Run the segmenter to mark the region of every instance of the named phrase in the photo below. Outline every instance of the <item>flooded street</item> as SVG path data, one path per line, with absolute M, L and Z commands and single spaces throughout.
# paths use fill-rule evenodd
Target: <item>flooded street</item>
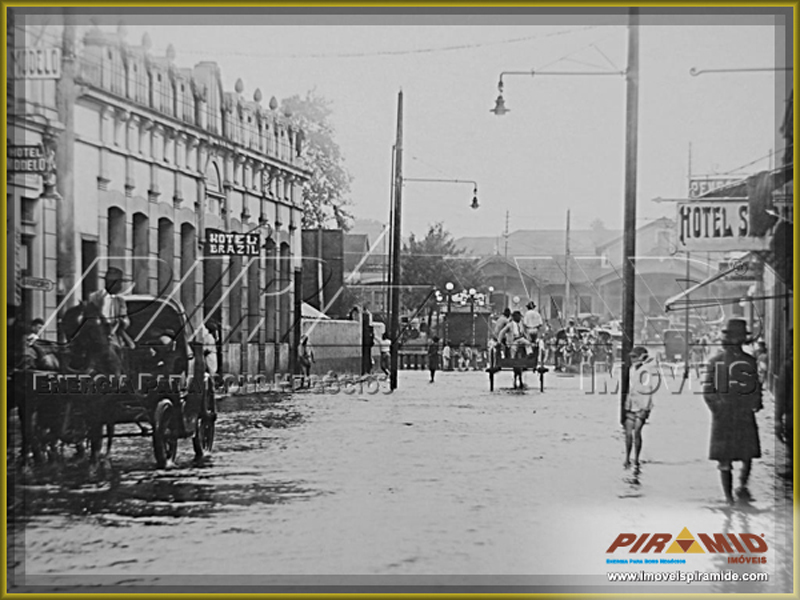
M 111 468 L 90 474 L 85 462 L 67 457 L 64 464 L 36 467 L 24 473 L 9 467 L 9 565 L 18 586 L 63 590 L 109 586 L 253 587 L 252 592 L 272 586 L 395 585 L 426 584 L 520 586 L 519 591 L 540 591 L 542 586 L 570 586 L 562 591 L 591 591 L 609 585 L 606 572 L 629 569 L 606 564 L 606 550 L 619 533 L 709 533 L 755 533 L 767 541 L 766 564 L 727 565 L 727 554 L 685 554 L 684 570 L 764 571 L 769 582 L 725 588 L 725 583 L 676 588 L 685 591 L 790 591 L 792 567 L 791 487 L 774 474 L 777 448 L 772 434 L 771 399 L 758 416 L 763 458 L 754 462 L 750 488 L 756 500 L 730 509 L 724 504 L 715 463 L 707 460 L 709 416 L 701 395 L 660 390 L 644 436 L 642 473 L 623 470 L 624 435 L 619 424 L 618 396 L 591 392 L 577 377 L 547 376 L 548 390 L 512 391 L 510 373 L 499 374 L 497 391 L 489 393 L 486 373 L 440 373 L 432 386 L 422 371 L 405 371 L 398 392 L 273 395 L 226 398 L 220 402 L 214 453 L 205 464 L 193 465 L 191 440 L 181 440 L 176 468 L 156 471 L 149 438 L 114 440 Z

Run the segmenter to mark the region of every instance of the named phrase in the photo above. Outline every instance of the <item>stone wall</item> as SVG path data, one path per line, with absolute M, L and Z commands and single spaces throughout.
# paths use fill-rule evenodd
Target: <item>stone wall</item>
M 324 320 L 304 319 L 302 323 L 303 334 L 309 336 L 309 342 L 314 353 L 316 362 L 312 367 L 312 374 L 323 375 L 330 371 L 340 374 L 345 373 L 361 374 L 361 321 L 339 320 Z

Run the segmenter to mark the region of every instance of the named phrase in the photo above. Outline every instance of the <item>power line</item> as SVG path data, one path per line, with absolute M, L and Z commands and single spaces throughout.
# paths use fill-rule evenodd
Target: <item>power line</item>
M 742 169 L 753 165 L 766 159 L 776 156 L 780 153 L 793 146 L 793 144 L 790 144 L 775 151 L 772 151 L 768 154 L 760 157 L 748 163 L 722 173 L 719 173 L 719 175 L 723 175 L 734 174 Z
M 503 40 L 446 46 L 441 46 L 414 48 L 399 50 L 383 50 L 364 52 L 355 52 L 291 54 L 279 54 L 244 52 L 214 52 L 214 56 L 235 56 L 277 59 L 343 58 L 364 58 L 382 56 L 395 56 L 468 50 L 485 47 L 511 44 L 571 34 L 597 28 L 597 25 L 583 27 L 557 31 L 545 34 L 540 34 L 511 38 Z M 200 51 L 192 51 L 180 50 L 180 54 L 197 55 L 206 55 L 210 53 L 206 50 Z

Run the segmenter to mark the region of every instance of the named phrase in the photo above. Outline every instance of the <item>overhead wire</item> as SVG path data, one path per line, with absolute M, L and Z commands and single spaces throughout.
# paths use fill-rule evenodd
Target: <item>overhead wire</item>
M 788 149 L 793 147 L 793 144 L 789 144 L 780 148 L 743 165 L 722 173 L 715 173 L 718 175 L 723 175 L 734 174 L 742 169 L 753 165 L 766 159 L 776 156 L 782 152 Z
M 277 59 L 305 59 L 328 58 L 365 58 L 381 56 L 396 56 L 416 54 L 424 54 L 468 50 L 485 47 L 518 43 L 572 34 L 597 28 L 597 24 L 578 28 L 574 28 L 547 33 L 510 38 L 502 40 L 443 46 L 426 47 L 397 50 L 382 50 L 362 52 L 297 53 L 293 54 L 246 52 L 214 52 L 218 56 L 235 56 Z M 200 51 L 194 51 L 180 50 L 185 54 L 207 54 L 208 50 Z

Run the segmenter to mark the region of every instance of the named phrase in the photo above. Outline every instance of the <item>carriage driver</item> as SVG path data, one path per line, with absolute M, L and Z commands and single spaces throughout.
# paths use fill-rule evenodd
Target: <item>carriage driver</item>
M 513 311 L 511 319 L 499 333 L 498 338 L 506 340 L 506 344 L 509 349 L 509 354 L 511 358 L 523 358 L 528 355 L 528 351 L 532 346 L 528 332 L 522 320 L 522 315 L 520 311 Z
M 124 364 L 122 347 L 132 348 L 136 346 L 126 330 L 130 323 L 124 298 L 119 295 L 122 289 L 123 273 L 121 269 L 112 266 L 108 268 L 105 277 L 105 288 L 91 293 L 88 300 L 97 307 L 108 322 L 110 327 L 109 336 L 110 345 L 120 360 L 120 364 Z

